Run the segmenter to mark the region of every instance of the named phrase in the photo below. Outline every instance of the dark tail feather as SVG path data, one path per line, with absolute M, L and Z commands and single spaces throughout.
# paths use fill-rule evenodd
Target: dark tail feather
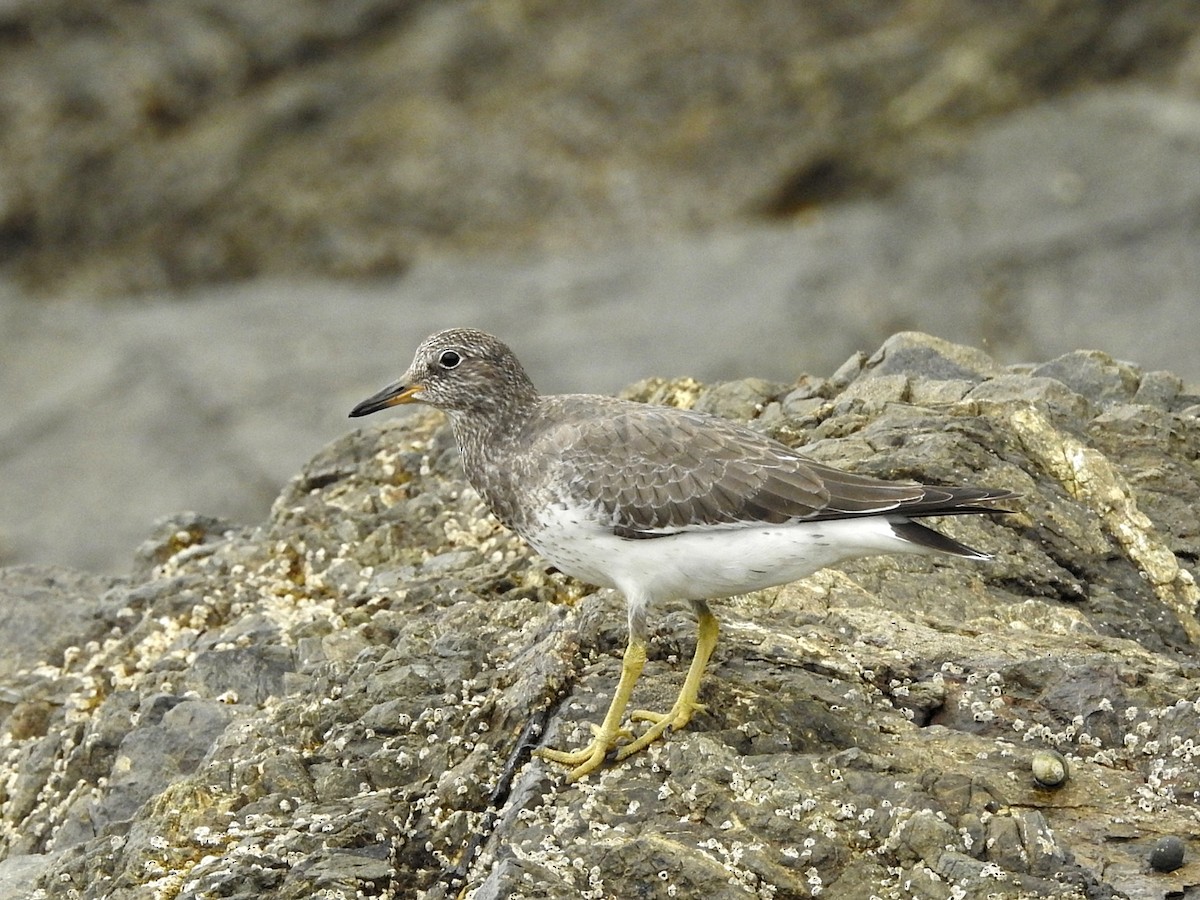
M 901 517 L 888 517 L 894 533 L 899 537 L 919 546 L 961 557 L 989 561 L 992 557 L 988 554 L 978 551 L 920 523 Z
M 903 504 L 897 511 L 909 517 L 958 515 L 980 513 L 1009 513 L 1013 511 L 993 504 L 1017 499 L 1018 495 L 1011 491 L 996 489 L 974 488 L 946 488 L 924 485 L 925 496 L 917 501 Z

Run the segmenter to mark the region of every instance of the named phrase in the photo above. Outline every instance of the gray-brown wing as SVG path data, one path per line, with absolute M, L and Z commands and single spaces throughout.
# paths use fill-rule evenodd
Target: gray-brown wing
M 726 527 L 744 523 L 782 523 L 795 520 L 820 520 L 894 512 L 908 516 L 939 515 L 992 511 L 987 503 L 1010 496 L 1008 492 L 971 488 L 944 488 L 884 481 L 843 471 L 808 460 L 776 441 L 735 423 L 703 414 L 635 404 L 615 404 L 605 415 L 586 418 L 556 436 L 555 480 L 578 501 L 609 515 L 615 533 L 628 537 L 651 537 L 688 530 Z

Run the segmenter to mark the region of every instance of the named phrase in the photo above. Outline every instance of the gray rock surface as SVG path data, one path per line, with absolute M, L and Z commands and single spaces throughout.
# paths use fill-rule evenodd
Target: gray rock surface
M 0 878 L 61 898 L 398 896 L 487 898 L 608 896 L 1018 898 L 1180 897 L 1200 886 L 1195 825 L 1200 783 L 1197 591 L 1200 398 L 1175 379 L 1082 351 L 1036 366 L 1006 367 L 973 350 L 909 332 L 844 366 L 832 377 L 705 387 L 694 381 L 644 381 L 631 395 L 736 412 L 821 459 L 887 477 L 988 484 L 1021 492 L 1015 514 L 945 523 L 952 534 L 997 556 L 987 565 L 917 558 L 861 560 L 786 587 L 717 603 L 723 634 L 701 694 L 709 710 L 665 744 L 573 787 L 528 754 L 524 742 L 577 743 L 601 712 L 618 675 L 624 620 L 621 598 L 555 575 L 489 518 L 461 477 L 452 438 L 432 411 L 371 426 L 334 441 L 289 482 L 264 523 L 247 529 L 192 515 L 164 521 L 139 552 L 134 575 L 117 585 L 42 574 L 47 600 L 76 610 L 38 627 L 48 657 L 5 676 L 0 787 Z M 651 656 L 636 699 L 653 708 L 674 696 L 694 628 L 683 605 L 655 611 Z M 1070 777 L 1053 790 L 1034 782 L 1030 761 L 1044 748 L 1063 754 Z M 1183 866 L 1168 872 L 1151 870 L 1148 855 L 1168 835 L 1183 841 Z M 35 702 L 47 711 L 33 724 L 16 710 Z
M 1200 226 L 1191 211 L 1200 205 L 1200 103 L 1139 90 L 1112 89 L 1023 110 L 983 128 L 938 172 L 913 174 L 887 197 L 828 205 L 800 222 L 773 225 L 729 224 L 712 233 L 521 258 L 504 255 L 426 257 L 401 280 L 365 285 L 275 282 L 187 295 L 186 302 L 33 305 L 8 294 L 0 304 L 0 521 L 0 563 L 56 563 L 124 574 L 129 546 L 141 540 L 147 521 L 187 508 L 246 522 L 260 519 L 280 486 L 314 449 L 346 430 L 345 410 L 403 367 L 417 341 L 439 327 L 467 324 L 488 328 L 513 343 L 543 389 L 614 391 L 639 375 L 692 376 L 707 382 L 752 374 L 780 382 L 801 371 L 826 372 L 900 328 L 916 328 L 986 348 L 1004 363 L 1050 358 L 1086 346 L 1197 382 L 1194 337 L 1200 330 Z
M 103 601 L 109 590 L 121 584 L 120 579 L 53 567 L 21 566 L 0 569 L 0 594 L 5 600 L 0 606 L 0 646 L 5 650 L 0 659 L 0 677 L 5 678 L 47 660 L 61 665 L 63 655 L 70 643 L 101 639 L 111 625 L 112 603 Z M 70 630 L 64 635 L 59 626 L 64 622 L 71 622 Z

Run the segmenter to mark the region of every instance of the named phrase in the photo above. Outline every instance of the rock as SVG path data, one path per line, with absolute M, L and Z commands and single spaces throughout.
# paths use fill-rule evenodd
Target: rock
M 1141 376 L 1132 366 L 1117 362 L 1107 355 L 1098 351 L 1076 351 L 1037 367 L 1030 373 L 1035 377 L 1047 377 L 1056 379 L 1081 396 L 1086 396 L 1102 405 L 1131 400 L 1140 387 Z
M 285 675 L 294 669 L 294 655 L 291 649 L 286 647 L 265 648 L 259 645 L 270 640 L 273 635 L 263 631 L 255 642 L 257 646 L 205 651 L 197 654 L 183 681 L 186 690 L 193 690 L 206 697 L 227 698 L 227 702 L 261 705 L 271 697 L 282 695 Z
M 1183 866 L 1185 855 L 1185 844 L 1181 839 L 1175 836 L 1168 836 L 1159 839 L 1155 844 L 1150 853 L 1148 859 L 1151 868 L 1159 872 L 1171 872 Z
M 54 862 L 56 855 L 32 854 L 10 856 L 0 861 L 0 895 L 17 900 L 33 900 L 31 887 Z
M 732 405 L 817 458 L 873 474 L 1010 487 L 1021 494 L 1009 516 L 963 517 L 941 527 L 996 557 L 988 564 L 910 557 L 857 560 L 788 586 L 714 603 L 723 631 L 692 724 L 647 752 L 575 785 L 530 755 L 524 740 L 566 746 L 584 740 L 611 696 L 625 639 L 622 599 L 556 574 L 489 518 L 463 479 L 443 416 L 421 411 L 348 434 L 325 449 L 288 484 L 261 525 L 239 529 L 188 515 L 159 528 L 130 580 L 83 579 L 62 571 L 0 572 L 0 582 L 60 615 L 45 621 L 53 639 L 27 642 L 0 684 L 9 711 L 0 763 L 0 878 L 32 891 L 134 900 L 151 892 L 296 898 L 326 892 L 480 897 L 618 895 L 634 884 L 648 896 L 958 896 L 973 898 L 1154 896 L 1164 876 L 1146 862 L 1158 835 L 1192 835 L 1194 797 L 1200 786 L 1197 591 L 1194 578 L 1200 439 L 1168 377 L 1085 354 L 1019 371 L 924 335 L 904 334 L 834 378 L 767 390 L 756 380 L 712 390 L 692 381 L 643 383 L 634 394 Z M 649 660 L 634 701 L 651 709 L 671 701 L 695 635 L 682 604 L 654 611 Z M 1030 759 L 1057 754 L 1069 763 L 1071 777 L 1049 792 L 1029 777 Z
M 45 566 L 0 567 L 0 645 L 6 649 L 0 656 L 0 679 L 9 679 L 22 669 L 30 668 L 43 661 L 62 663 L 62 654 L 71 646 L 78 646 L 102 637 L 112 623 L 105 617 L 113 613 L 112 604 L 105 602 L 107 592 L 123 584 L 123 579 L 71 571 Z
M 144 802 L 161 794 L 168 786 L 193 772 L 232 717 L 225 705 L 212 699 L 187 700 L 161 695 L 149 698 L 136 712 L 135 726 L 129 730 L 116 748 L 108 775 L 108 789 L 95 798 L 83 797 L 68 809 L 54 842 L 55 849 L 68 849 L 102 834 L 122 834 Z
M 914 372 L 920 372 L 923 378 L 936 382 L 947 381 L 975 383 L 1001 373 L 994 361 L 981 351 L 918 333 L 904 332 L 889 338 L 878 351 L 864 362 L 863 372 L 874 377 L 894 375 L 909 376 Z
M 1035 753 L 1031 762 L 1031 769 L 1034 780 L 1039 786 L 1047 788 L 1058 788 L 1067 780 L 1069 773 L 1069 768 L 1064 757 L 1056 751 L 1042 750 Z
M 738 219 L 786 217 L 834 200 L 878 195 L 958 144 L 966 127 L 989 116 L 1090 85 L 1137 79 L 1156 85 L 1186 56 L 1194 30 L 1186 0 L 1134 0 L 1117 17 L 1090 3 L 996 9 L 911 7 L 898 14 L 828 4 L 610 5 L 448 7 L 356 0 L 331 8 L 312 0 L 286 5 L 216 0 L 202 8 L 156 9 L 136 18 L 114 0 L 89 0 L 84 16 L 64 1 L 7 4 L 0 15 L 8 40 L 0 74 L 0 100 L 10 117 L 0 142 L 0 166 L 8 175 L 0 206 L 5 256 L 28 283 L 89 293 L 157 290 L 264 273 L 369 276 L 400 272 L 426 250 L 584 246 L 606 235 L 631 240 Z M 1030 197 L 1015 192 L 1010 206 L 1023 213 L 1044 197 L 1076 205 L 1092 184 L 1070 168 Z M 1147 157 L 1147 173 L 1163 170 Z
M 137 561 L 133 572 L 134 576 L 145 576 L 151 573 L 155 567 L 185 550 L 197 555 L 205 553 L 214 543 L 224 539 L 237 528 L 234 524 L 225 520 L 192 512 L 185 512 L 161 518 L 155 522 L 151 532 L 137 550 Z
M 694 408 L 700 411 L 729 418 L 742 419 L 760 418 L 769 403 L 778 399 L 785 391 L 784 387 L 761 379 L 748 378 L 714 386 L 702 394 L 697 401 Z

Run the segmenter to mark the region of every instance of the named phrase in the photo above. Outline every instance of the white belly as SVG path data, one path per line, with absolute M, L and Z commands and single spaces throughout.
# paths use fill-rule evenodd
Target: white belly
M 584 513 L 557 509 L 545 517 L 537 534 L 525 536 L 531 545 L 561 571 L 592 584 L 618 588 L 634 603 L 673 598 L 707 599 L 732 595 L 796 581 L 824 567 L 853 557 L 896 552 L 931 552 L 897 536 L 885 518 L 877 517 L 692 531 L 647 539 L 622 539 L 588 521 Z

